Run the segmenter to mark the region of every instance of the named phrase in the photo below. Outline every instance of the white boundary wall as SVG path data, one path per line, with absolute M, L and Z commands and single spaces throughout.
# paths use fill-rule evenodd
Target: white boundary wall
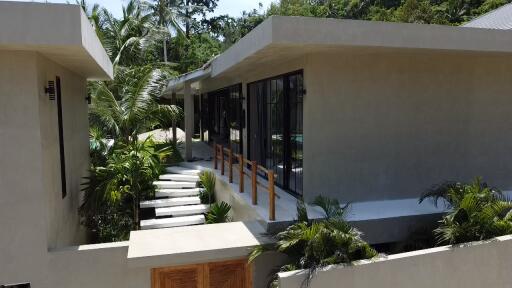
M 488 241 L 464 244 L 454 247 L 448 246 L 393 255 L 382 257 L 372 261 L 359 261 L 350 266 L 331 266 L 316 273 L 308 287 L 313 288 L 327 288 L 331 287 L 344 288 L 366 288 L 370 287 L 391 288 L 430 288 L 434 287 L 467 288 L 481 288 L 486 287 L 499 288 L 512 287 L 512 278 L 510 272 L 512 261 L 512 235 L 499 237 Z M 305 271 L 293 271 L 279 274 L 280 282 L 280 288 L 293 288 L 300 287 L 306 276 Z

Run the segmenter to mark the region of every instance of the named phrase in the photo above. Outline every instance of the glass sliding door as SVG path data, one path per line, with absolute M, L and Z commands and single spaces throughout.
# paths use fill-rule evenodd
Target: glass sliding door
M 285 167 L 284 134 L 284 120 L 283 116 L 284 110 L 284 99 L 283 78 L 277 78 L 269 81 L 266 86 L 266 92 L 264 96 L 265 105 L 264 114 L 266 118 L 266 126 L 264 138 L 264 145 L 263 149 L 265 157 L 263 163 L 266 168 L 274 170 L 277 175 L 275 179 L 276 183 L 281 186 L 284 186 L 285 182 L 284 171 Z
M 288 101 L 289 99 L 290 131 L 290 145 L 289 180 L 289 189 L 300 195 L 304 194 L 303 193 L 303 128 L 303 78 L 302 74 L 290 75 L 288 79 L 289 86 Z
M 255 82 L 248 85 L 249 100 L 250 138 L 250 158 L 270 169 L 274 170 L 277 175 L 276 180 L 277 185 L 297 195 L 302 195 L 302 146 L 303 141 L 302 116 L 303 80 L 302 71 L 300 71 Z
M 244 121 L 242 113 L 241 89 L 241 85 L 237 85 L 229 87 L 229 103 L 230 107 L 229 116 L 229 130 L 230 146 L 234 153 L 241 154 L 243 145 L 242 130 Z
M 203 117 L 201 119 L 208 117 L 207 123 L 208 131 L 208 141 L 217 143 L 233 149 L 234 153 L 242 153 L 242 149 L 243 145 L 242 141 L 243 117 L 241 95 L 241 84 L 237 84 L 208 93 L 204 102 L 209 106 L 201 112 Z

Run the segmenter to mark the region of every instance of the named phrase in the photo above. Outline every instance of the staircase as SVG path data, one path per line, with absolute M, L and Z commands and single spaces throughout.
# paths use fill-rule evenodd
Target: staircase
M 201 204 L 199 196 L 200 190 L 197 186 L 200 171 L 179 166 L 166 167 L 166 174 L 161 175 L 158 180 L 152 183 L 157 187 L 155 200 L 144 201 L 140 202 L 140 209 L 154 209 L 154 218 L 140 221 L 141 229 L 154 229 L 204 224 L 205 220 L 204 214 L 208 211 L 209 205 Z

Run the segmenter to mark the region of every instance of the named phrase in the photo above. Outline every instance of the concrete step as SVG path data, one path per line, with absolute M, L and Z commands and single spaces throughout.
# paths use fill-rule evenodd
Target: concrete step
M 199 176 L 195 175 L 174 174 L 173 174 L 163 174 L 165 175 L 160 175 L 159 179 L 162 180 L 167 180 L 181 182 L 194 182 L 194 183 L 199 181 Z
M 184 167 L 178 166 L 170 166 L 172 167 L 167 167 L 166 170 L 169 173 L 180 174 L 187 175 L 191 175 L 196 176 L 201 172 L 200 170 L 192 169 Z
M 156 197 L 160 197 L 161 198 L 165 197 L 174 198 L 178 197 L 195 196 L 199 195 L 199 194 L 201 190 L 200 188 L 194 188 L 190 189 L 157 189 L 156 192 Z
M 184 197 L 174 198 L 160 199 L 145 201 L 140 202 L 140 208 L 151 208 L 170 207 L 177 206 L 190 205 L 194 205 L 201 204 L 200 202 L 200 198 L 196 196 L 192 197 Z
M 205 213 L 210 210 L 209 209 L 209 205 L 204 204 L 201 204 L 197 205 L 177 206 L 173 207 L 155 208 L 155 214 L 157 217 L 166 216 L 183 216 L 188 215 L 201 214 Z
M 157 181 L 153 182 L 153 185 L 157 186 L 158 189 L 164 189 L 183 188 L 196 188 L 196 183 L 194 182 L 187 182 L 169 181 Z
M 204 215 L 194 215 L 190 216 L 177 217 L 157 219 L 141 220 L 140 223 L 142 230 L 163 228 L 176 227 L 187 226 L 191 225 L 204 224 L 205 220 Z
M 185 169 L 190 169 L 200 171 L 210 170 L 208 168 L 198 165 L 194 162 L 181 162 L 180 164 L 179 162 L 179 167 L 181 167 Z

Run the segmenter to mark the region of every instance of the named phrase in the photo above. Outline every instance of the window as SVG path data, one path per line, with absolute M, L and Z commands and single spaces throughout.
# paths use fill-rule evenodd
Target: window
M 202 116 L 201 119 L 209 119 L 204 127 L 208 127 L 208 141 L 214 141 L 225 146 L 230 146 L 234 153 L 243 153 L 243 141 L 242 134 L 244 121 L 242 107 L 242 84 L 237 84 L 208 93 L 202 100 L 203 103 L 208 103 L 208 107 L 203 107 L 201 112 Z
M 255 82 L 248 85 L 250 132 L 250 158 L 273 170 L 277 174 L 276 181 L 277 185 L 297 195 L 302 195 L 302 172 L 303 162 L 302 158 L 303 136 L 303 75 L 302 70 Z
M 67 194 L 66 172 L 64 143 L 63 124 L 62 105 L 62 101 L 61 84 L 60 77 L 56 77 L 56 95 L 58 114 L 58 124 L 59 142 L 60 164 L 61 179 L 62 193 L 62 198 L 65 198 Z

